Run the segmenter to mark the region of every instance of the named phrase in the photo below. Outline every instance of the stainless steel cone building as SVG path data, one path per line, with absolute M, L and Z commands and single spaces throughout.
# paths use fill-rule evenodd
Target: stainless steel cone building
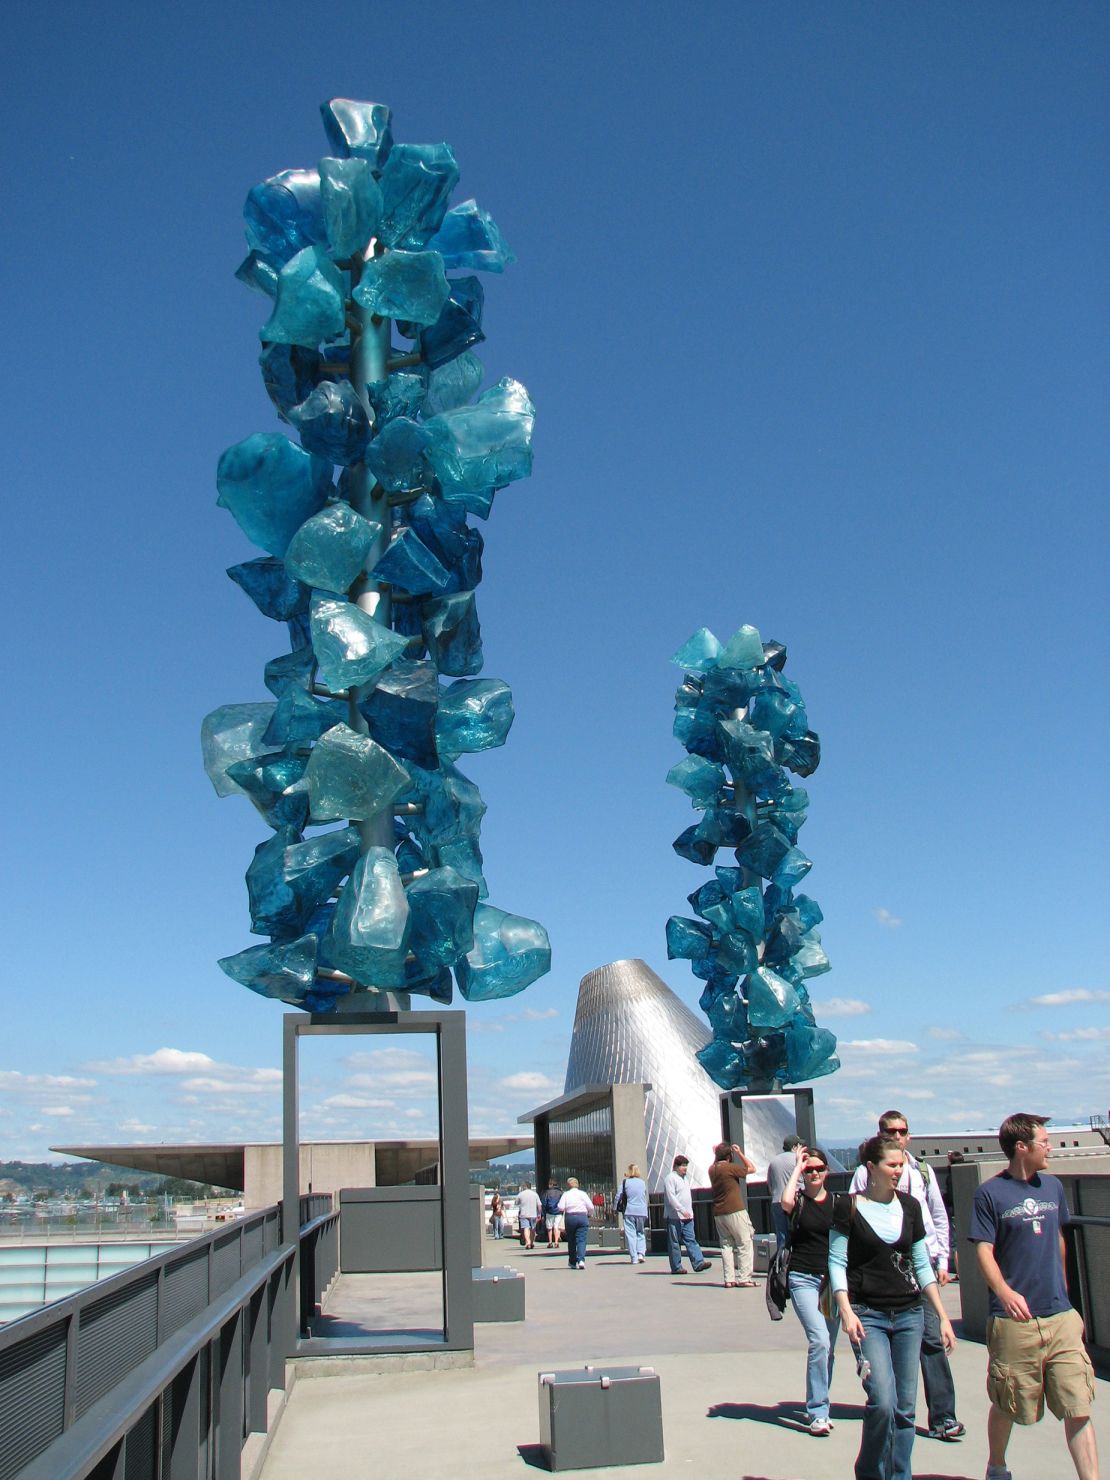
M 588 1085 L 642 1083 L 652 1086 L 645 1096 L 645 1125 L 648 1163 L 644 1173 L 650 1190 L 659 1189 L 675 1155 L 682 1153 L 689 1157 L 691 1185 L 706 1185 L 713 1147 L 721 1137 L 719 1089 L 693 1055 L 710 1040 L 706 1026 L 641 959 L 620 960 L 590 972 L 581 980 L 564 1090 L 568 1094 Z

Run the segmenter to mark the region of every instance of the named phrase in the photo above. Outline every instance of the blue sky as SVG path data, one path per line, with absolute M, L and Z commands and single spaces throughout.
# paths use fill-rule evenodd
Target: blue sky
M 243 196 L 256 180 L 326 153 L 317 105 L 331 95 L 389 102 L 399 140 L 452 143 L 467 195 L 491 209 L 520 261 L 487 285 L 486 384 L 511 373 L 538 403 L 535 476 L 500 496 L 489 524 L 480 608 L 488 674 L 511 683 L 518 715 L 507 746 L 466 766 L 488 801 L 483 840 L 492 903 L 545 921 L 554 944 L 553 974 L 516 1000 L 469 1010 L 473 1126 L 493 1133 L 560 1088 L 579 977 L 607 960 L 640 955 L 693 1005 L 694 979 L 665 957 L 663 926 L 705 875 L 670 851 L 691 812 L 663 777 L 682 752 L 671 737 L 674 650 L 702 624 L 725 638 L 745 621 L 783 642 L 825 748 L 803 837 L 834 971 L 815 984 L 821 1019 L 842 1037 L 844 1070 L 818 1084 L 819 1127 L 831 1139 L 858 1139 L 887 1103 L 902 1103 L 921 1129 L 993 1125 L 1018 1104 L 1061 1117 L 1106 1110 L 1110 1098 L 1105 745 L 1107 111 L 1103 93 L 1110 15 L 1102 5 L 526 5 L 272 4 L 93 8 L 68 1 L 6 15 L 5 570 L 14 619 L 5 760 L 5 1031 L 0 1053 L 0 1156 L 40 1158 L 50 1143 L 277 1136 L 280 1008 L 227 981 L 215 961 L 250 944 L 243 873 L 266 829 L 245 800 L 217 800 L 199 764 L 199 721 L 218 704 L 264 698 L 262 667 L 282 642 L 223 572 L 254 553 L 214 496 L 218 454 L 248 433 L 279 429 L 254 364 L 266 302 L 237 283 Z M 332 1136 L 429 1132 L 426 1065 L 408 1045 L 381 1058 L 305 1062 L 306 1128 Z

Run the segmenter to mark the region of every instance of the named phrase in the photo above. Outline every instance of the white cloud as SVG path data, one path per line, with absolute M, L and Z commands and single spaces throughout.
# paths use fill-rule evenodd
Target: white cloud
M 845 1040 L 840 1043 L 840 1048 L 862 1054 L 878 1054 L 889 1055 L 918 1053 L 918 1045 L 908 1040 L 897 1040 L 881 1038 L 859 1040 Z
M 26 1074 L 19 1071 L 0 1071 L 0 1090 L 14 1094 L 25 1093 L 29 1094 L 44 1093 L 55 1095 L 60 1091 L 95 1086 L 96 1080 L 66 1075 L 36 1074 Z
M 850 1017 L 866 1015 L 872 1011 L 871 1005 L 861 999 L 842 997 L 834 997 L 826 999 L 813 999 L 813 1006 L 819 1017 Z
M 1110 1003 L 1110 991 L 1075 988 L 1045 994 L 1031 998 L 1029 1005 L 1041 1007 L 1055 1007 L 1094 1003 Z
M 525 1008 L 521 1015 L 526 1021 L 540 1021 L 553 1019 L 559 1017 L 558 1009 L 552 1008 L 541 1009 Z
M 1102 1041 L 1110 1039 L 1110 1025 L 1100 1027 L 1083 1027 L 1058 1033 L 1047 1032 L 1044 1036 L 1051 1041 L 1064 1042 Z
M 191 1074 L 209 1072 L 217 1067 L 216 1062 L 209 1055 L 196 1051 L 186 1051 L 168 1047 L 163 1047 L 150 1054 L 135 1054 L 125 1058 L 92 1062 L 86 1067 L 97 1072 L 115 1075 Z
M 246 1077 L 238 1078 L 197 1077 L 184 1080 L 181 1088 L 193 1094 L 267 1094 L 274 1093 L 281 1078 L 280 1071 L 257 1070 L 240 1072 Z M 277 1078 L 270 1078 L 271 1073 Z
M 902 918 L 896 916 L 884 907 L 878 907 L 873 912 L 875 918 L 879 924 L 888 929 L 898 929 L 903 923 Z
M 119 1130 L 132 1134 L 142 1135 L 151 1133 L 159 1129 L 155 1125 L 146 1123 L 133 1119 L 129 1119 L 120 1123 Z
M 927 1031 L 930 1038 L 940 1041 L 960 1041 L 964 1036 L 960 1030 L 952 1027 L 937 1025 L 929 1027 Z
M 437 1085 L 437 1075 L 430 1070 L 414 1070 L 384 1070 L 374 1073 L 357 1073 L 350 1076 L 347 1083 L 353 1088 L 375 1091 L 387 1091 L 401 1094 L 410 1093 L 426 1093 L 435 1089 Z
M 531 1093 L 548 1093 L 556 1091 L 561 1087 L 557 1081 L 541 1073 L 533 1071 L 522 1071 L 501 1079 L 500 1083 L 503 1088 L 513 1091 L 523 1091 Z
M 346 1092 L 341 1092 L 329 1097 L 322 1102 L 323 1106 L 339 1109 L 369 1109 L 392 1110 L 396 1109 L 396 1101 L 389 1098 L 378 1098 Z
M 72 1116 L 74 1112 L 72 1107 L 68 1105 L 63 1105 L 59 1106 L 45 1106 L 41 1107 L 40 1113 L 46 1116 L 59 1118 Z

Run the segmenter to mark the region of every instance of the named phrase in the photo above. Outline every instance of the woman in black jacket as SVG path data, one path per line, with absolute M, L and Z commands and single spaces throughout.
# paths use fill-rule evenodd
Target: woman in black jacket
M 857 1197 L 840 1196 L 836 1200 L 829 1252 L 829 1276 L 844 1331 L 870 1368 L 863 1379 L 867 1397 L 860 1451 L 855 1464 L 855 1480 L 912 1480 L 911 1461 L 916 1410 L 917 1382 L 923 1326 L 923 1299 L 929 1300 L 937 1314 L 945 1351 L 954 1349 L 955 1335 L 943 1307 L 926 1246 L 922 1208 L 915 1198 L 896 1190 L 904 1165 L 904 1149 L 892 1138 L 879 1135 L 864 1143 L 863 1158 L 868 1177 L 866 1191 Z

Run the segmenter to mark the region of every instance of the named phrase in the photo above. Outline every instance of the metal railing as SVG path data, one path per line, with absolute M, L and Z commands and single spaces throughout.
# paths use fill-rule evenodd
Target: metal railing
M 267 1431 L 270 1391 L 285 1386 L 285 1362 L 297 1337 L 292 1307 L 298 1254 L 305 1298 L 320 1299 L 319 1277 L 328 1267 L 330 1197 L 301 1198 L 302 1237 L 295 1242 L 283 1240 L 279 1207 L 252 1213 L 7 1325 L 0 1332 L 0 1480 L 176 1480 L 180 1476 L 238 1480 L 243 1445 L 249 1434 Z

